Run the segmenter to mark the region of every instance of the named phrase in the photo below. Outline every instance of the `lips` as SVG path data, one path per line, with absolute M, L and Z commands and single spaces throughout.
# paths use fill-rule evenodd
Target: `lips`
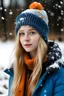
M 25 44 L 25 46 L 29 47 L 33 44 Z

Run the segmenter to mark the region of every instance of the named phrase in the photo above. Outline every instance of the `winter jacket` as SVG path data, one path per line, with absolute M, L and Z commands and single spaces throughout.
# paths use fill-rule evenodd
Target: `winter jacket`
M 38 84 L 37 84 L 33 93 L 32 96 L 64 96 L 64 63 L 60 48 L 59 48 L 58 44 L 57 44 L 53 42 L 49 42 L 48 46 L 48 50 L 47 57 L 48 55 L 47 61 L 44 62 L 43 67 L 44 71 L 43 69 L 39 82 L 38 80 Z M 13 79 L 14 74 L 12 73 L 14 73 L 12 68 L 9 69 L 6 69 L 5 72 L 10 75 L 9 80 L 9 81 L 8 96 L 10 96 L 10 90 Z

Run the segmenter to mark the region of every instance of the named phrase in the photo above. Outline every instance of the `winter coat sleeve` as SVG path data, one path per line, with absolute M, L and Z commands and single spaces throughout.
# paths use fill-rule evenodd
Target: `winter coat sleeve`
M 64 68 L 60 67 L 60 70 L 57 72 L 56 77 L 57 77 L 55 81 L 54 92 L 54 96 L 64 96 Z M 55 78 L 55 77 L 54 76 L 54 78 Z
M 13 79 L 14 78 L 10 76 L 9 79 L 8 90 L 8 96 L 10 96 L 10 91 Z

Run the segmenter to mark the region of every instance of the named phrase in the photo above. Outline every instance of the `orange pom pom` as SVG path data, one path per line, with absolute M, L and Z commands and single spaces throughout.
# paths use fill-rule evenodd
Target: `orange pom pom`
M 36 9 L 43 10 L 44 8 L 41 3 L 35 2 L 34 2 L 29 5 L 29 9 Z

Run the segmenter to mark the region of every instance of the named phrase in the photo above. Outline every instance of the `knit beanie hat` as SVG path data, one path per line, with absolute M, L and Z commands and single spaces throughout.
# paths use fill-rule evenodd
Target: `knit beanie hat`
M 34 27 L 40 35 L 44 40 L 47 44 L 48 42 L 48 18 L 47 14 L 45 10 L 33 9 L 28 9 L 24 11 L 20 14 L 18 16 L 16 19 L 16 25 L 15 29 L 16 35 L 20 27 L 24 25 L 28 25 Z

